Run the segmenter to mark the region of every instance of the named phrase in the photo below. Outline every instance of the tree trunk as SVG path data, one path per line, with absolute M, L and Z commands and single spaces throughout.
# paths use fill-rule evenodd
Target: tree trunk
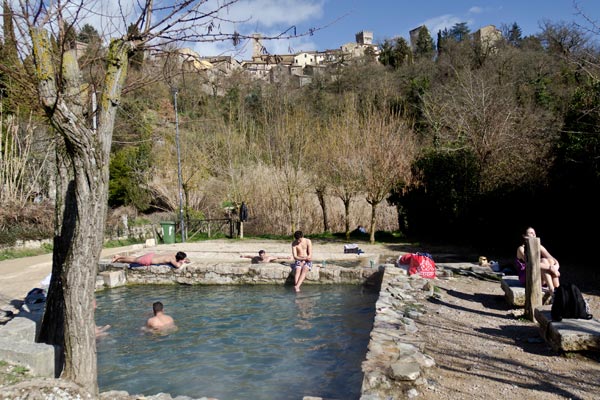
M 329 232 L 330 230 L 328 216 L 328 210 L 326 205 L 325 196 L 325 188 L 321 188 L 317 187 L 316 192 L 318 199 L 320 205 L 322 209 L 323 219 L 324 232 Z
M 81 98 L 81 76 L 74 51 L 63 52 L 60 75 L 56 73 L 53 63 L 52 46 L 46 30 L 32 28 L 31 32 L 39 95 L 43 106 L 53 127 L 64 140 L 64 151 L 57 151 L 57 163 L 60 169 L 56 209 L 57 218 L 53 254 L 53 275 L 50 287 L 49 303 L 45 313 L 40 337 L 64 350 L 64 366 L 61 377 L 71 380 L 94 394 L 98 394 L 94 311 L 93 302 L 99 256 L 102 248 L 107 207 L 110 149 L 116 111 L 127 70 L 128 52 L 129 43 L 119 40 L 111 42 L 107 57 L 107 69 L 103 94 L 101 100 L 97 133 L 86 125 L 82 109 L 86 99 Z M 64 337 L 59 330 L 52 331 L 62 319 L 64 323 Z
M 371 212 L 370 233 L 370 242 L 371 244 L 375 243 L 375 239 L 376 221 L 376 210 L 379 203 L 377 202 L 370 202 L 371 208 Z
M 346 239 L 350 239 L 350 206 L 351 198 L 347 197 L 342 199 L 343 200 L 345 216 L 345 235 Z

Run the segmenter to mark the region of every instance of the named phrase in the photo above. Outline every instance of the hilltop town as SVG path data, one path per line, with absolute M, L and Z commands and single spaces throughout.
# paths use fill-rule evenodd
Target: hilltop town
M 210 81 L 239 72 L 245 73 L 253 79 L 272 83 L 290 81 L 297 86 L 303 86 L 310 83 L 314 77 L 336 68 L 341 67 L 358 60 L 365 59 L 378 63 L 381 50 L 378 44 L 373 43 L 373 32 L 363 30 L 356 33 L 354 42 L 349 42 L 342 45 L 337 49 L 331 49 L 320 51 L 303 51 L 291 54 L 269 54 L 262 43 L 262 37 L 259 33 L 252 36 L 252 56 L 250 60 L 244 60 L 240 61 L 231 56 L 203 56 L 189 48 L 181 48 L 176 50 L 179 61 L 184 69 L 190 72 L 203 72 L 207 74 Z M 472 41 L 486 47 L 493 47 L 502 37 L 501 31 L 493 25 L 488 25 L 472 33 Z M 411 48 L 414 48 L 421 30 L 427 28 L 423 25 L 409 31 Z M 149 54 L 149 59 L 159 59 L 165 56 L 164 52 Z

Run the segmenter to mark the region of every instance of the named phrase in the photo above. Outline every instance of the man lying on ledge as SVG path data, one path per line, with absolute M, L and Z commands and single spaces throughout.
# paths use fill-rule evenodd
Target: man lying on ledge
M 191 262 L 187 257 L 186 253 L 180 251 L 175 254 L 165 254 L 161 255 L 153 253 L 147 253 L 141 256 L 136 257 L 134 256 L 128 256 L 114 255 L 111 262 L 132 263 L 148 266 L 155 264 L 171 264 L 175 268 L 180 268 L 185 263 L 189 263 Z

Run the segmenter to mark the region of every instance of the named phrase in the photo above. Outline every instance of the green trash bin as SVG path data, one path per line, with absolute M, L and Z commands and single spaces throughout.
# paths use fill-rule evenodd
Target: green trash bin
M 175 231 L 176 223 L 171 221 L 165 221 L 160 223 L 162 228 L 163 239 L 163 243 L 166 244 L 171 244 L 175 243 Z

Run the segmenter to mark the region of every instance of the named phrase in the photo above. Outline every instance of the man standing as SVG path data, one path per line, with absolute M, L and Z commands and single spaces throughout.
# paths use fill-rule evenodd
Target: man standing
M 173 318 L 163 312 L 164 305 L 159 301 L 153 303 L 153 310 L 154 316 L 148 319 L 147 323 L 147 327 L 154 330 L 159 331 L 174 329 L 176 328 Z
M 293 265 L 294 271 L 295 284 L 294 288 L 296 292 L 300 292 L 300 287 L 304 280 L 308 271 L 312 270 L 312 243 L 310 239 L 304 237 L 302 231 L 296 231 L 294 234 L 294 240 L 292 243 L 292 253 L 295 261 Z

